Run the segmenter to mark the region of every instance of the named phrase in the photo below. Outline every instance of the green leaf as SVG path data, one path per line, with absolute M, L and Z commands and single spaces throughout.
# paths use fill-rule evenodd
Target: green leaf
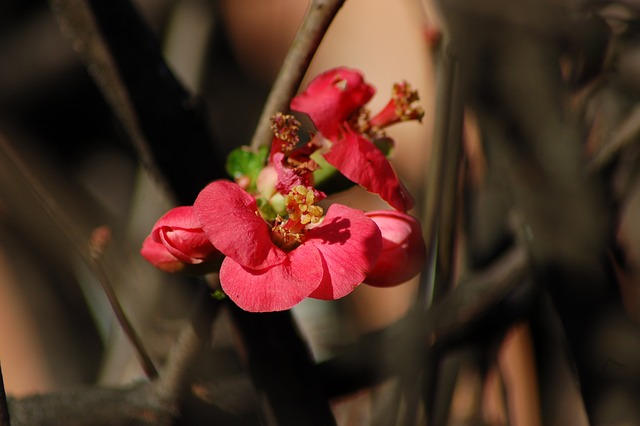
M 250 192 L 255 190 L 257 177 L 261 170 L 264 168 L 269 148 L 265 146 L 259 148 L 257 152 L 246 146 L 241 146 L 241 147 L 234 149 L 227 158 L 226 169 L 227 172 L 235 181 L 244 176 L 250 178 L 250 183 L 248 188 Z

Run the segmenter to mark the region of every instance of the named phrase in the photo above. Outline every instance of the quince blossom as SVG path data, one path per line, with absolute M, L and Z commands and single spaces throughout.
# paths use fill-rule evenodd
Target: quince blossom
M 279 311 L 289 309 L 307 297 L 329 300 L 338 299 L 348 294 L 362 282 L 377 262 L 382 246 L 381 234 L 378 226 L 361 211 L 337 204 L 331 206 L 323 218 L 321 208 L 316 205 L 313 191 L 301 185 L 294 188 L 286 198 L 288 219 L 277 218 L 273 223 L 266 222 L 259 213 L 255 198 L 234 183 L 227 181 L 215 181 L 203 189 L 194 203 L 194 211 L 206 235 L 213 245 L 225 255 L 220 271 L 220 282 L 225 293 L 242 309 L 255 312 Z
M 375 89 L 364 81 L 362 74 L 356 70 L 340 67 L 325 72 L 314 79 L 303 92 L 292 99 L 290 109 L 305 113 L 309 116 L 320 133 L 331 142 L 331 147 L 323 155 L 327 162 L 334 166 L 346 177 L 369 191 L 377 194 L 394 208 L 400 211 L 406 211 L 413 207 L 414 202 L 411 196 L 399 179 L 385 155 L 374 143 L 379 140 L 391 141 L 384 135 L 383 129 L 400 121 L 416 119 L 420 120 L 423 114 L 421 108 L 415 108 L 411 105 L 419 98 L 406 82 L 394 85 L 392 98 L 382 111 L 370 119 L 364 105 L 374 96 Z
M 270 151 L 241 149 L 234 151 L 227 161 L 227 171 L 237 182 L 222 180 L 212 182 L 201 191 L 193 206 L 175 208 L 160 218 L 143 244 L 141 254 L 155 266 L 168 272 L 211 272 L 219 268 L 220 283 L 225 293 L 242 309 L 255 312 L 288 310 L 307 297 L 328 300 L 343 298 L 363 282 L 375 286 L 394 286 L 418 274 L 425 259 L 425 246 L 418 221 L 404 212 L 412 207 L 413 201 L 379 146 L 394 143 L 384 135 L 384 128 L 399 121 L 420 118 L 422 113 L 411 105 L 418 97 L 405 83 L 394 85 L 394 97 L 381 112 L 370 119 L 364 107 L 375 92 L 358 71 L 338 68 L 319 75 L 291 104 L 292 109 L 307 113 L 323 137 L 302 144 L 298 136 L 299 124 L 292 115 L 277 114 L 272 121 L 273 138 Z M 317 151 L 347 178 L 378 194 L 397 211 L 365 212 L 335 203 L 325 211 L 317 203 L 327 196 L 314 187 L 314 172 L 320 167 L 311 157 Z
M 203 231 L 194 214 L 193 208 L 188 205 L 171 209 L 157 221 L 148 237 L 144 240 L 141 252 L 142 256 L 153 265 L 162 270 L 168 272 L 206 273 L 212 271 L 215 261 L 221 258 L 221 254 L 211 243 Z

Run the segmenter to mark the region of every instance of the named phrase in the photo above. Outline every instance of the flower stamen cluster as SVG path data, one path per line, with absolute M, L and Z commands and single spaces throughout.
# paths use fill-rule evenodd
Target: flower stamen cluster
M 324 213 L 322 208 L 315 205 L 317 198 L 312 188 L 308 188 L 302 185 L 296 185 L 285 198 L 285 203 L 288 215 L 286 219 L 277 215 L 271 230 L 271 240 L 284 251 L 289 251 L 294 249 L 304 241 L 306 231 L 308 225 L 316 224 L 320 222 Z
M 295 150 L 300 140 L 298 135 L 298 131 L 300 127 L 300 124 L 293 115 L 289 115 L 278 112 L 271 119 L 271 128 L 275 136 L 280 142 L 278 148 L 288 156 L 293 150 Z
M 303 225 L 313 224 L 317 223 L 321 220 L 323 213 L 323 209 L 315 204 L 317 201 L 317 197 L 313 190 L 301 185 L 296 185 L 285 198 L 285 202 L 289 216 L 289 220 L 298 221 Z

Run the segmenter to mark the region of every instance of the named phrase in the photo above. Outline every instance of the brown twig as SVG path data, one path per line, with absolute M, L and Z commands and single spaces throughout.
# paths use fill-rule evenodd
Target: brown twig
M 103 91 L 106 100 L 112 107 L 115 115 L 117 116 L 131 141 L 137 149 L 142 164 L 152 164 L 153 158 L 139 124 L 130 98 L 116 69 L 116 65 L 98 29 L 87 2 L 82 0 L 49 0 L 50 6 L 59 23 L 63 35 L 70 39 L 77 52 L 86 64 L 88 70 L 98 85 Z
M 255 149 L 271 144 L 272 132 L 270 126 L 271 117 L 278 112 L 283 112 L 289 110 L 289 102 L 299 88 L 308 67 L 323 37 L 332 21 L 345 0 L 313 0 L 301 26 L 286 57 L 265 104 L 256 129 L 251 142 L 251 147 Z
M 157 38 L 130 0 L 50 0 L 51 7 L 59 21 L 62 32 L 69 38 L 96 84 L 113 111 L 136 150 L 140 162 L 178 204 L 192 204 L 200 190 L 212 180 L 225 177 L 224 162 L 219 153 L 209 124 L 205 122 L 201 105 L 183 86 L 165 63 Z
M 211 298 L 208 285 L 204 284 L 196 301 L 195 310 L 189 321 L 179 333 L 177 341 L 171 349 L 162 375 L 155 384 L 155 392 L 161 400 L 173 400 L 181 398 L 184 393 L 188 380 L 188 372 L 192 363 L 210 341 L 213 322 L 217 316 L 220 306 L 219 302 Z

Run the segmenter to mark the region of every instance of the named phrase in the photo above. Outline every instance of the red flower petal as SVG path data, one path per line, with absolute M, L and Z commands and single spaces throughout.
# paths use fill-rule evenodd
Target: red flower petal
M 231 258 L 224 258 L 220 272 L 220 279 L 221 285 L 226 294 L 242 309 L 252 312 L 264 312 L 279 311 L 289 309 L 297 304 L 309 295 L 321 283 L 324 271 L 321 255 L 313 245 L 301 245 L 286 256 L 282 263 L 260 270 L 245 268 Z
M 403 213 L 389 210 L 390 211 L 374 211 L 364 213 L 376 223 L 382 234 L 382 253 L 378 261 L 365 280 L 366 284 L 383 287 L 388 287 L 402 283 L 417 275 L 421 270 L 426 259 L 426 247 L 422 234 L 420 223 L 413 217 Z
M 290 106 L 292 110 L 303 112 L 309 116 L 318 130 L 327 138 L 334 139 L 339 135 L 341 124 L 352 114 L 367 103 L 375 93 L 375 88 L 365 82 L 361 73 L 351 69 L 340 67 L 324 72 L 313 79 L 305 90 L 292 99 Z
M 324 158 L 350 180 L 362 186 L 370 192 L 377 194 L 390 205 L 397 210 L 406 211 L 412 208 L 414 204 L 413 199 L 397 176 L 391 164 L 382 152 L 372 143 L 362 136 L 346 128 L 344 137 L 333 144 L 329 152 L 323 154 Z
M 255 199 L 236 184 L 228 181 L 220 180 L 211 183 L 200 192 L 194 204 L 194 211 L 207 237 L 218 250 L 243 266 L 254 269 L 261 269 L 281 263 L 287 255 L 271 241 L 268 224 L 259 216 Z
M 152 236 L 148 236 L 144 241 L 140 253 L 146 260 L 157 268 L 166 272 L 175 273 L 181 271 L 186 265 L 170 253 L 162 243 L 153 240 Z
M 212 255 L 221 255 L 211 243 L 202 231 L 175 230 L 167 227 L 164 227 L 159 230 L 158 236 L 161 242 L 171 254 L 181 261 L 190 264 L 196 264 L 204 262 Z
M 142 256 L 154 266 L 163 271 L 171 273 L 177 273 L 196 276 L 205 274 L 216 271 L 219 267 L 220 253 L 216 251 L 214 255 L 210 256 L 205 259 L 192 259 L 188 262 L 183 262 L 171 254 L 163 243 L 155 241 L 152 236 L 148 236 L 144 241 L 140 252 Z
M 286 161 L 283 153 L 276 153 L 272 158 L 272 164 L 277 173 L 277 179 L 276 188 L 281 194 L 285 195 L 289 193 L 295 186 L 302 185 L 306 187 L 311 186 L 310 180 L 312 176 L 311 172 L 302 175 L 298 174 L 294 168 L 285 166 L 284 162 Z
M 203 232 L 191 206 L 182 206 L 171 209 L 156 222 L 151 233 L 153 240 L 163 244 L 168 252 L 184 263 L 192 264 L 196 264 L 205 262 L 219 256 L 220 254 L 211 243 Z
M 382 245 L 380 231 L 373 221 L 368 218 L 360 211 L 339 204 L 335 204 L 329 207 L 327 214 L 322 223 L 309 231 L 304 245 L 313 245 L 319 250 L 323 257 L 325 269 L 324 279 L 320 285 L 310 296 L 318 299 L 333 300 L 345 296 L 354 290 L 364 279 L 375 264 L 379 257 Z

